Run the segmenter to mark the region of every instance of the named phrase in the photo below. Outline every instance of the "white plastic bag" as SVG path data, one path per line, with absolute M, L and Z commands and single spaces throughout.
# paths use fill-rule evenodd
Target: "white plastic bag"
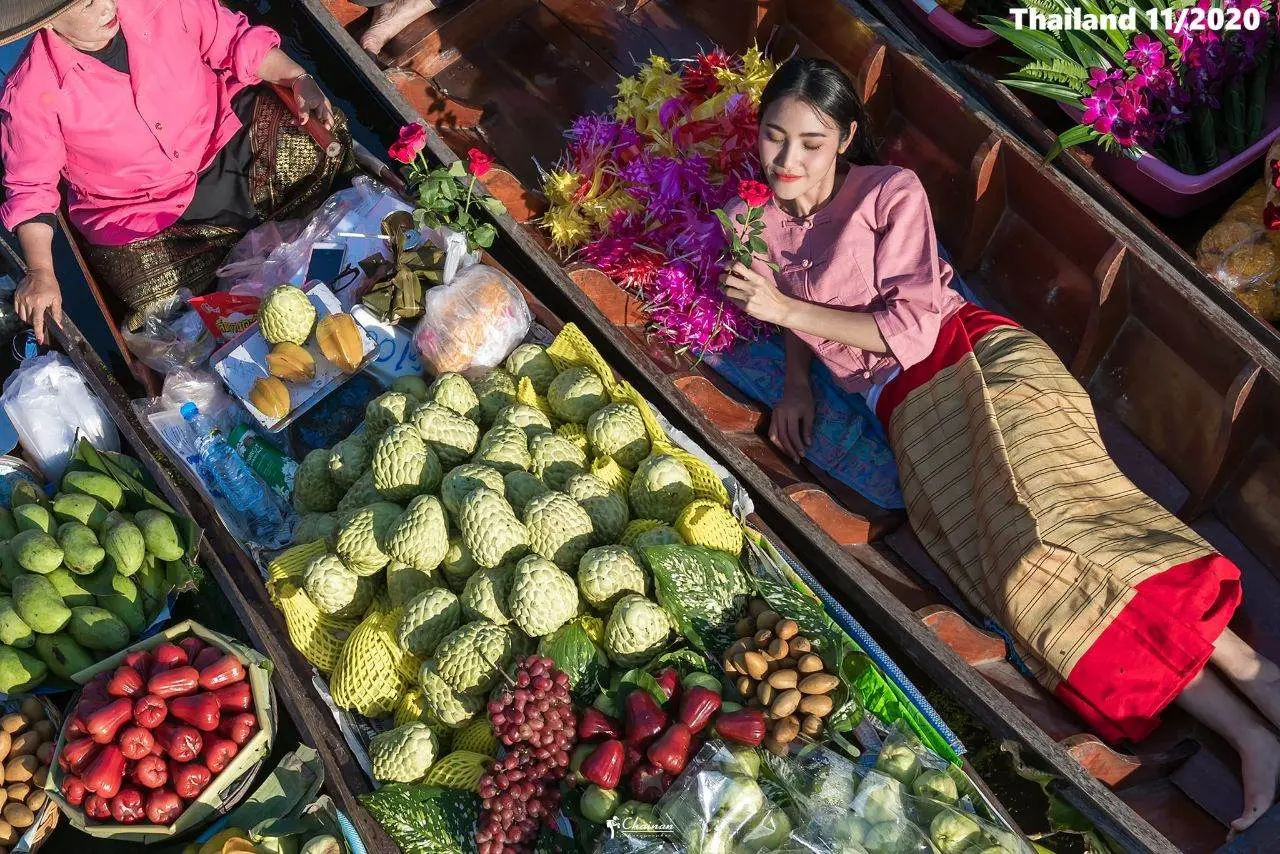
M 18 434 L 21 445 L 49 480 L 59 482 L 74 451 L 78 434 L 86 438 L 98 451 L 120 451 L 119 434 L 105 407 L 64 354 L 51 352 L 23 362 L 4 383 L 0 402 Z
M 423 314 L 414 332 L 414 341 L 426 366 L 434 374 L 446 372 L 474 373 L 496 367 L 528 335 L 532 322 L 532 313 L 514 282 L 496 269 L 479 263 L 462 269 L 450 284 L 431 288 L 426 292 Z
M 193 295 L 183 288 L 147 314 L 136 332 L 124 331 L 123 337 L 130 351 L 149 367 L 164 375 L 183 368 L 197 368 L 206 363 L 214 348 L 214 340 L 199 313 L 188 306 L 187 302 Z
M 434 243 L 446 251 L 446 259 L 442 274 L 442 284 L 447 285 L 451 284 L 459 272 L 480 263 L 480 251 L 469 252 L 466 235 L 449 229 L 443 229 L 436 233 L 426 229 L 431 235 Z

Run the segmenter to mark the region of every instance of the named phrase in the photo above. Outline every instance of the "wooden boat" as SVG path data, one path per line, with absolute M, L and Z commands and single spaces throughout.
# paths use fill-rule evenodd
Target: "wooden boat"
M 759 514 L 857 615 L 895 639 L 925 674 L 995 732 L 1019 739 L 1063 777 L 1065 795 L 1125 850 L 1212 851 L 1220 845 L 1240 797 L 1233 754 L 1176 712 L 1138 754 L 1111 750 L 1005 659 L 1004 642 L 972 625 L 973 612 L 929 561 L 897 513 L 884 512 L 862 497 L 782 458 L 761 436 L 766 414 L 727 389 L 711 371 L 645 341 L 643 308 L 596 269 L 558 264 L 533 221 L 540 209 L 537 164 L 551 165 L 562 146 L 561 131 L 575 115 L 608 106 L 615 82 L 651 52 L 679 58 L 714 43 L 736 52 L 755 42 L 784 58 L 794 49 L 835 59 L 857 80 L 886 160 L 915 169 L 928 189 L 940 238 L 959 272 L 985 303 L 1009 313 L 1048 341 L 1092 394 L 1109 447 L 1129 476 L 1243 566 L 1247 593 L 1235 627 L 1267 655 L 1280 655 L 1273 615 L 1280 600 L 1280 421 L 1280 360 L 1248 327 L 1099 204 L 1057 172 L 893 33 L 849 0 L 641 0 L 618 6 L 601 0 L 463 0 L 422 17 L 387 45 L 379 66 L 356 46 L 365 10 L 341 0 L 293 0 L 310 15 L 397 121 L 426 120 L 430 155 L 446 164 L 474 144 L 495 154 L 503 165 L 485 178 L 488 189 L 508 205 L 494 253 L 556 312 L 592 323 L 607 358 L 633 367 L 632 383 L 686 422 L 757 497 Z

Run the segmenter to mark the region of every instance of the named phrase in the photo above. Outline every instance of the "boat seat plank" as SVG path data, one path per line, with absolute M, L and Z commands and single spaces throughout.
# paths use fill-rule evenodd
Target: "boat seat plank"
M 379 58 L 386 66 L 411 68 L 428 79 L 445 68 L 455 59 L 468 53 L 509 21 L 536 4 L 537 0 L 472 0 L 467 4 L 457 7 L 447 6 L 423 16 L 400 33 L 384 49 Z
M 541 0 L 543 6 L 612 67 L 620 75 L 632 75 L 651 53 L 674 59 L 678 57 L 661 37 L 663 33 L 649 28 L 617 8 L 616 4 L 606 3 L 601 0 Z M 675 33 L 687 32 L 687 28 L 676 26 Z
M 1280 840 L 1280 804 L 1273 807 L 1259 819 L 1251 827 L 1217 850 L 1216 854 L 1271 854 L 1277 849 L 1277 840 Z
M 1126 788 L 1117 792 L 1118 797 L 1140 815 L 1160 828 L 1162 833 L 1177 850 L 1191 854 L 1209 854 L 1222 844 L 1226 833 L 1224 826 L 1201 808 L 1167 778 L 1138 787 Z

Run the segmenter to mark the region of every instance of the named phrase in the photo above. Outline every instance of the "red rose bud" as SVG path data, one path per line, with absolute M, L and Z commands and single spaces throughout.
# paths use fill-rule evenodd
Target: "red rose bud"
M 126 654 L 123 660 L 123 664 L 133 668 L 145 681 L 149 677 L 153 664 L 153 658 L 150 651 L 140 650 L 136 650 Z
M 98 794 L 91 794 L 86 796 L 83 802 L 84 811 L 87 816 L 96 820 L 107 820 L 111 819 L 111 811 L 109 801 Z
M 199 682 L 201 687 L 208 691 L 226 687 L 235 683 L 243 681 L 246 675 L 245 668 L 236 656 L 227 653 L 200 670 Z
M 80 806 L 84 800 L 86 795 L 86 791 L 82 781 L 78 776 L 68 774 L 64 776 L 59 787 L 61 793 L 66 801 L 72 806 Z
M 199 687 L 199 672 L 193 667 L 184 665 L 152 675 L 147 684 L 148 693 L 156 695 L 166 700 L 171 698 L 195 693 Z M 178 647 L 173 648 L 182 652 Z
M 139 726 L 134 725 L 125 728 L 121 731 L 118 741 L 121 751 L 127 760 L 137 760 L 151 753 L 154 742 L 154 738 L 150 730 Z
M 721 698 L 719 694 L 701 685 L 696 685 L 686 688 L 681 699 L 679 708 L 678 719 L 694 733 L 701 731 L 721 706 Z
M 467 151 L 469 171 L 477 178 L 483 178 L 489 171 L 493 162 L 493 158 L 478 148 L 473 147 Z
M 578 738 L 583 741 L 602 736 L 608 738 L 617 738 L 621 736 L 621 731 L 618 722 L 612 718 L 605 715 L 594 707 L 587 707 L 580 717 L 578 729 Z
M 193 658 L 191 664 L 198 670 L 202 671 L 207 667 L 222 658 L 224 654 L 219 648 L 209 646 L 203 649 Z
M 737 711 L 722 713 L 716 718 L 714 729 L 719 736 L 731 742 L 757 747 L 762 743 L 766 733 L 765 715 L 760 709 L 745 708 Z
M 227 738 L 213 738 L 206 743 L 201 755 L 202 762 L 212 773 L 217 774 L 224 770 L 238 752 L 238 744 Z
M 138 760 L 133 769 L 130 779 L 147 789 L 158 789 L 164 786 L 168 780 L 168 774 L 167 765 L 163 757 L 155 755 L 148 755 Z
M 87 791 L 94 792 L 105 798 L 114 797 L 119 791 L 125 768 L 125 759 L 119 748 L 114 745 L 105 745 L 96 755 L 83 772 L 81 778 Z
M 648 747 L 646 754 L 651 763 L 673 775 L 677 775 L 682 772 L 688 760 L 692 738 L 692 733 L 689 727 L 682 723 L 674 723 Z
M 154 649 L 152 653 L 155 662 L 167 668 L 175 668 L 190 664 L 190 659 L 186 650 L 179 646 L 167 642 L 161 644 Z
M 243 746 L 253 735 L 257 728 L 257 717 L 252 713 L 241 713 L 228 717 L 224 717 L 216 729 L 219 734 L 229 738 L 239 746 Z
M 137 725 L 149 729 L 153 729 L 163 723 L 168 714 L 168 706 L 164 699 L 156 695 L 148 694 L 138 699 L 134 704 L 132 713 L 134 721 Z
M 203 740 L 199 732 L 195 728 L 188 726 L 180 726 L 166 722 L 157 727 L 154 732 L 154 736 L 157 741 L 164 749 L 166 754 L 177 762 L 189 762 L 198 756 L 203 746 Z
M 222 711 L 250 711 L 253 707 L 253 701 L 251 687 L 247 681 L 243 681 L 218 690 L 213 692 L 218 699 Z
M 173 786 L 176 793 L 185 800 L 191 800 L 199 796 L 212 779 L 210 769 L 199 763 L 182 764 L 176 769 L 173 775 Z
M 625 703 L 626 738 L 629 742 L 640 743 L 660 733 L 666 726 L 668 717 L 651 694 L 644 689 L 635 689 L 628 694 Z
M 677 672 L 674 668 L 669 667 L 656 674 L 655 678 L 659 685 L 664 691 L 668 701 L 675 697 L 679 689 L 679 676 Z
M 132 712 L 133 704 L 128 698 L 120 698 L 98 710 L 85 719 L 85 727 L 92 739 L 99 744 L 106 744 L 112 741 L 121 727 L 132 719 Z
M 651 804 L 656 803 L 670 786 L 671 778 L 661 769 L 647 763 L 636 768 L 629 777 L 628 784 L 633 798 L 639 802 Z
M 123 665 L 115 670 L 106 688 L 108 695 L 115 698 L 133 698 L 143 693 L 145 683 L 142 677 L 136 669 L 127 665 Z
M 137 823 L 145 817 L 145 812 L 142 793 L 137 788 L 125 788 L 112 798 L 110 803 L 112 819 L 118 823 L 127 824 Z
M 189 724 L 204 732 L 211 732 L 217 729 L 219 722 L 220 707 L 217 697 L 211 693 L 202 693 L 192 696 L 184 696 L 173 699 L 169 704 L 169 712 L 172 717 Z
M 624 747 L 621 741 L 613 738 L 599 745 L 581 764 L 580 773 L 583 778 L 601 788 L 610 790 L 616 788 L 622 777 L 622 770 L 624 755 Z
M 91 737 L 84 737 L 73 741 L 67 742 L 64 746 L 58 760 L 60 767 L 74 774 L 80 774 L 97 752 L 99 746 Z
M 166 788 L 154 791 L 147 797 L 145 810 L 148 821 L 153 824 L 160 825 L 170 825 L 185 811 L 185 804 L 173 790 Z

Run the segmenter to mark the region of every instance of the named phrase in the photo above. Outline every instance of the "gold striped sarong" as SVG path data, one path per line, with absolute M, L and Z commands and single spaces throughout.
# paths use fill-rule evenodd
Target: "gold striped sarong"
M 1037 678 L 1108 740 L 1141 740 L 1158 725 L 1158 715 L 1202 668 L 1240 600 L 1239 569 L 1129 481 L 1106 453 L 1088 395 L 1043 341 L 1006 319 L 968 304 L 944 324 L 932 355 L 904 371 L 885 388 L 876 406 L 895 452 L 910 523 L 930 556 L 975 606 L 1006 629 Z

